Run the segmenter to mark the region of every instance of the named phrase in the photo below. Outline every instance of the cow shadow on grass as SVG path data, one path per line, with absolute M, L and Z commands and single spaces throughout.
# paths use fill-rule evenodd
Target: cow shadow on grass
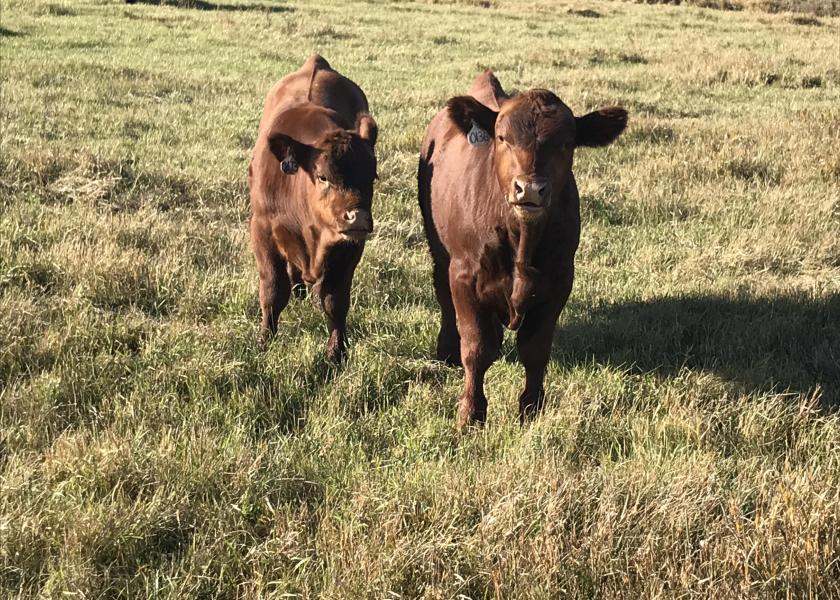
M 635 372 L 674 376 L 684 369 L 712 372 L 733 383 L 740 393 L 789 392 L 810 394 L 819 386 L 822 408 L 834 409 L 840 406 L 840 294 L 820 299 L 795 296 L 737 299 L 715 296 L 693 295 L 605 305 L 584 311 L 580 318 L 562 317 L 554 339 L 552 358 L 561 364 L 570 365 L 592 363 L 616 366 Z
M 291 377 L 284 378 L 272 373 L 263 372 L 253 377 L 249 384 L 256 394 L 256 402 L 249 410 L 248 420 L 252 439 L 261 439 L 273 432 L 288 435 L 296 433 L 305 427 L 311 407 L 317 402 L 323 389 L 335 382 L 341 370 L 341 366 L 333 364 L 325 356 L 318 354 L 310 364 L 297 367 Z
M 294 7 L 272 5 L 254 4 L 219 4 L 203 0 L 125 0 L 126 4 L 144 4 L 158 6 L 168 6 L 179 8 L 207 11 L 213 11 L 215 10 L 233 12 L 248 11 L 255 11 L 272 13 L 291 12 L 295 11 Z

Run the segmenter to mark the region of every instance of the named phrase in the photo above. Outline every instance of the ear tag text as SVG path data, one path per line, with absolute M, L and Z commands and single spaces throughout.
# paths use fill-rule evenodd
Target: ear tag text
M 483 129 L 473 120 L 472 123 L 472 127 L 467 135 L 469 144 L 474 146 L 486 143 L 491 140 L 489 134 Z
M 299 166 L 293 155 L 289 154 L 281 163 L 281 168 L 284 173 L 288 175 L 294 174 L 298 169 Z

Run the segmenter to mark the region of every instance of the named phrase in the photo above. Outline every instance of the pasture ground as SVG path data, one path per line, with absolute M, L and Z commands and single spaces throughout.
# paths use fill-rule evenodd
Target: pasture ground
M 205 2 L 186 8 L 104 0 L 2 0 L 2 149 L 0 172 L 0 596 L 6 598 L 290 598 L 689 598 L 840 597 L 840 153 L 840 18 L 577 0 L 502 0 L 466 3 Z M 486 429 L 457 436 L 453 426 L 462 373 L 431 360 L 438 316 L 414 189 L 418 145 L 428 118 L 486 67 L 493 67 L 506 88 L 550 87 L 578 113 L 606 104 L 621 104 L 631 112 L 629 129 L 615 146 L 576 154 L 584 224 L 575 291 L 558 327 L 543 417 L 526 429 L 518 427 L 516 398 L 524 379 L 510 340 L 488 377 L 489 419 Z M 375 238 L 369 243 L 354 284 L 349 362 L 339 370 L 324 362 L 325 330 L 321 314 L 307 300 L 295 300 L 282 316 L 281 335 L 264 352 L 258 351 L 256 275 L 248 245 L 246 167 L 266 89 L 316 50 L 365 89 L 381 128 Z

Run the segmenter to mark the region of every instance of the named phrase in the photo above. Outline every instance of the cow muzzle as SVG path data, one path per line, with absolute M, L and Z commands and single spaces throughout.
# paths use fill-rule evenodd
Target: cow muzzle
M 354 209 L 346 211 L 343 215 L 343 220 L 339 232 L 344 239 L 358 242 L 363 241 L 373 232 L 373 224 L 371 215 L 369 211 L 361 209 Z
M 512 192 L 508 198 L 508 202 L 514 210 L 516 214 L 522 217 L 533 217 L 541 215 L 548 208 L 550 193 L 550 187 L 549 182 L 543 179 L 536 178 L 532 179 L 520 178 L 515 178 L 512 183 Z

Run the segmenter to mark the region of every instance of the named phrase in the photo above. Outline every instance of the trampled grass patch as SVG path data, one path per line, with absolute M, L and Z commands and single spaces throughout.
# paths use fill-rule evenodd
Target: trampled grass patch
M 840 596 L 840 154 L 839 22 L 832 2 L 703 2 L 736 10 L 626 2 L 480 0 L 354 3 L 230 0 L 47 1 L 7 0 L 0 16 L 2 101 L 0 187 L 0 589 L 2 597 L 309 598 L 583 598 Z M 415 191 L 418 146 L 428 119 L 489 66 L 507 89 L 550 88 L 578 113 L 614 103 L 630 110 L 629 130 L 610 148 L 578 151 L 574 160 L 584 224 L 574 292 L 559 322 L 546 384 L 546 411 L 532 426 L 519 428 L 516 399 L 524 382 L 511 336 L 488 376 L 489 415 L 486 429 L 458 435 L 453 426 L 462 373 L 432 359 L 439 318 Z M 273 343 L 257 347 L 257 277 L 248 244 L 247 164 L 266 89 L 316 50 L 365 89 L 380 130 L 375 229 L 354 280 L 348 363 L 339 369 L 326 362 L 324 318 L 308 298 L 292 298 Z

